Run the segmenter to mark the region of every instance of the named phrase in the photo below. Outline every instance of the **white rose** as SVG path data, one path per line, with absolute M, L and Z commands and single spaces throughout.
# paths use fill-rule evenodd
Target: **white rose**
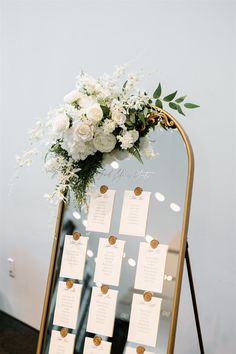
M 114 111 L 112 114 L 112 119 L 118 126 L 119 124 L 119 126 L 124 124 L 126 120 L 126 118 L 125 114 L 122 113 L 118 111 Z
M 103 112 L 99 104 L 94 104 L 88 108 L 86 112 L 87 118 L 92 122 L 96 124 L 96 123 L 100 122 L 103 116 Z
M 79 99 L 79 104 L 81 108 L 87 108 L 91 106 L 96 102 L 94 98 L 95 97 L 85 95 L 83 94 L 82 93 Z
M 64 97 L 64 102 L 70 104 L 76 101 L 80 98 L 81 94 L 78 90 L 74 90 L 70 92 Z
M 81 123 L 77 125 L 74 130 L 74 136 L 76 141 L 78 137 L 84 141 L 88 141 L 92 139 L 93 137 L 94 128 L 93 127 L 86 123 Z
M 111 151 L 115 148 L 116 142 L 116 137 L 112 134 L 105 134 L 102 132 L 98 132 L 95 136 L 94 141 L 94 145 L 97 150 L 103 153 L 107 153 Z
M 62 113 L 60 113 L 51 121 L 52 129 L 54 133 L 58 133 L 59 134 L 64 132 L 69 128 L 69 124 L 70 124 L 69 118 L 66 114 Z
M 89 155 L 93 155 L 96 151 L 96 149 L 95 149 L 92 141 L 87 142 L 79 141 L 78 142 L 74 142 L 72 145 L 68 146 L 68 152 L 74 160 L 78 161 L 81 160 L 85 160 Z

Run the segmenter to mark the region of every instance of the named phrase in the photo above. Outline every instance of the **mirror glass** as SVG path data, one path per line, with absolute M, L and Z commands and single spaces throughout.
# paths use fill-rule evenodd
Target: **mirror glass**
M 121 273 L 113 338 L 101 337 L 106 340 L 112 342 L 111 354 L 125 354 L 127 346 L 136 348 L 137 344 L 128 342 L 127 338 L 133 293 L 144 294 L 140 291 L 133 288 L 136 270 L 139 246 L 140 242 L 150 242 L 153 238 L 158 239 L 160 243 L 168 245 L 168 250 L 165 271 L 163 292 L 154 295 L 163 299 L 161 307 L 161 312 L 156 347 L 145 346 L 147 353 L 166 354 L 167 350 L 173 306 L 173 299 L 176 283 L 177 266 L 179 257 L 181 233 L 182 229 L 188 166 L 186 147 L 178 129 L 162 130 L 158 129 L 150 136 L 156 155 L 152 160 L 145 160 L 143 165 L 132 156 L 129 160 L 115 161 L 108 165 L 96 179 L 94 189 L 98 188 L 102 185 L 106 185 L 111 189 L 116 190 L 115 202 L 110 231 L 110 235 L 114 235 L 120 239 L 126 241 Z M 76 334 L 75 348 L 74 353 L 83 354 L 84 341 L 86 336 L 94 337 L 95 334 L 86 332 L 86 327 L 92 287 L 96 285 L 93 280 L 99 238 L 110 236 L 106 234 L 86 231 L 87 211 L 78 209 L 71 195 L 70 204 L 65 209 L 63 214 L 62 227 L 56 261 L 56 267 L 49 307 L 43 350 L 45 354 L 49 352 L 50 337 L 52 329 L 62 329 L 53 325 L 53 318 L 58 285 L 58 281 L 64 279 L 59 277 L 60 268 L 65 235 L 71 235 L 75 230 L 89 238 L 84 275 L 83 286 L 77 329 L 69 331 Z M 146 233 L 144 238 L 140 237 L 119 235 L 119 227 L 123 198 L 125 190 L 133 190 L 138 185 L 145 191 L 150 191 L 151 195 Z

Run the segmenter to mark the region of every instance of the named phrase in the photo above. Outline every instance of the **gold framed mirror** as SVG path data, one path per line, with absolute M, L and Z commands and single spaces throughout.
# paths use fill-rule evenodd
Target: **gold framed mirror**
M 85 207 L 79 210 L 72 195 L 68 206 L 61 202 L 59 206 L 44 304 L 37 350 L 37 354 L 51 354 L 52 333 L 66 339 L 68 334 L 73 336 L 73 348 L 71 353 L 80 354 L 84 353 L 84 345 L 86 338 L 92 339 L 95 350 L 104 342 L 109 343 L 110 354 L 140 353 L 155 354 L 170 354 L 174 353 L 174 347 L 183 270 L 189 220 L 194 168 L 194 160 L 191 144 L 185 132 L 177 120 L 165 111 L 161 110 L 166 129 L 154 131 L 150 138 L 154 145 L 154 149 L 158 153 L 154 159 L 147 161 L 142 165 L 134 159 L 111 162 L 95 180 L 94 189 L 103 193 L 107 191 L 105 187 L 116 192 L 110 229 L 107 233 L 86 230 L 86 224 L 89 214 Z M 132 189 L 138 195 L 143 192 L 150 192 L 150 199 L 146 229 L 144 237 L 119 234 L 120 217 L 124 198 L 124 192 Z M 125 242 L 119 285 L 106 288 L 94 281 L 94 274 L 96 267 L 99 243 L 102 238 L 114 245 L 117 240 Z M 156 292 L 135 287 L 140 247 L 141 243 L 146 243 L 150 249 L 161 249 L 160 245 L 167 245 L 160 290 Z M 111 335 L 92 331 L 88 327 L 88 319 L 91 303 L 91 295 L 95 287 L 105 294 L 111 290 L 118 292 L 114 315 L 114 328 Z M 78 241 L 81 235 L 88 239 L 82 280 L 67 278 L 61 272 L 61 266 L 66 235 L 73 237 L 74 231 L 74 242 Z M 132 337 L 129 332 L 132 305 L 134 301 L 134 295 L 143 296 L 144 301 L 151 304 L 153 300 L 160 299 L 160 306 L 156 328 L 148 329 L 149 324 L 142 321 L 142 327 L 139 331 L 147 331 L 144 339 Z M 68 328 L 55 322 L 55 308 L 58 302 L 58 295 L 60 284 L 64 283 L 67 288 L 73 288 L 73 284 L 81 287 L 79 306 L 74 328 Z M 153 274 L 157 273 L 157 269 L 153 269 Z

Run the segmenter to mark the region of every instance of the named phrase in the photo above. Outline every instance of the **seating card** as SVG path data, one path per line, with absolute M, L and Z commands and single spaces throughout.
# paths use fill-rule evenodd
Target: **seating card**
M 83 237 L 81 236 L 78 240 L 74 240 L 73 235 L 66 235 L 65 238 L 63 253 L 60 273 L 60 277 L 64 277 L 69 278 L 81 280 L 83 279 L 84 269 L 86 257 L 86 253 L 88 240 L 88 237 Z
M 124 248 L 125 241 L 120 240 L 116 240 L 115 244 L 110 244 L 108 240 L 104 238 L 100 238 L 99 243 L 94 279 L 95 282 L 99 282 L 103 284 L 118 286 L 119 284 L 121 270 Z
M 168 245 L 159 244 L 157 248 L 152 248 L 149 243 L 145 242 L 141 242 L 140 244 L 138 260 L 136 275 L 135 282 L 135 289 L 147 290 L 161 293 L 163 289 L 163 284 L 165 268 L 166 258 L 167 257 Z
M 100 345 L 96 346 L 94 343 L 92 338 L 85 337 L 85 344 L 83 354 L 94 354 L 98 353 L 103 354 L 110 354 L 111 350 L 111 343 L 106 341 L 102 341 Z
M 122 209 L 120 225 L 119 233 L 126 235 L 141 236 L 141 237 L 145 236 L 147 220 L 149 204 L 151 192 L 142 192 L 142 194 L 138 196 L 134 195 L 134 191 L 125 191 Z
M 93 287 L 90 305 L 88 320 L 87 327 L 87 331 L 90 332 L 110 337 L 112 337 L 113 333 L 115 316 L 116 307 L 118 291 L 109 289 L 107 294 L 103 294 L 100 288 L 96 287 Z
M 74 350 L 75 338 L 75 334 L 72 334 L 68 333 L 65 338 L 61 336 L 60 331 L 52 330 L 50 344 L 49 350 L 49 354 L 73 354 Z
M 67 287 L 66 282 L 62 281 L 59 281 L 57 296 L 56 300 L 56 304 L 53 323 L 55 325 L 64 327 L 74 329 L 76 328 L 77 320 L 79 309 L 82 285 L 78 284 L 75 284 L 70 288 Z
M 150 346 L 155 347 L 156 345 L 159 324 L 160 314 L 162 299 L 153 296 L 150 302 L 145 301 L 142 295 L 134 294 L 133 297 L 132 306 L 131 310 L 130 323 L 128 335 L 128 341 Z
M 110 227 L 113 208 L 115 194 L 115 190 L 108 190 L 103 194 L 99 191 L 94 192 L 91 196 L 90 201 L 88 216 L 86 230 L 91 231 L 109 233 Z

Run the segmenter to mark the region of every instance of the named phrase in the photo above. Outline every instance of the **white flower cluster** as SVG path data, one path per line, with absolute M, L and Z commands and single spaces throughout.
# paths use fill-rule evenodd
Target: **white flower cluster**
M 57 109 L 49 112 L 45 131 L 46 130 L 48 137 L 48 145 L 52 144 L 57 141 L 61 141 L 61 146 L 74 161 L 85 160 L 89 155 L 93 155 L 98 151 L 102 153 L 109 153 L 116 148 L 126 150 L 132 148 L 134 144 L 139 138 L 139 133 L 136 129 L 129 130 L 126 125 L 127 118 L 130 109 L 139 109 L 147 103 L 147 97 L 143 92 L 139 93 L 135 90 L 135 86 L 138 81 L 138 75 L 129 75 L 124 88 L 120 89 L 118 83 L 125 68 L 118 68 L 112 76 L 104 75 L 96 79 L 84 73 L 81 74 L 78 80 L 76 89 L 68 93 L 64 98 L 64 105 Z M 42 128 L 40 124 L 40 132 L 31 130 L 38 137 L 42 132 Z M 119 128 L 119 134 L 114 134 L 117 128 Z M 108 113 L 104 114 L 104 106 Z
M 59 181 L 54 192 L 46 197 L 52 201 L 64 200 L 65 192 L 77 188 L 78 196 L 82 200 L 87 188 L 93 177 L 98 172 L 99 166 L 103 166 L 111 160 L 128 158 L 129 154 L 138 152 L 139 156 L 152 157 L 153 153 L 147 140 L 143 140 L 142 123 L 145 129 L 148 120 L 143 122 L 145 118 L 144 111 L 148 112 L 147 107 L 150 100 L 145 92 L 140 92 L 137 87 L 139 76 L 135 74 L 130 74 L 125 82 L 120 82 L 126 68 L 120 67 L 110 76 L 106 74 L 96 79 L 87 74 L 83 73 L 78 77 L 76 88 L 64 97 L 64 104 L 48 113 L 47 121 L 43 123 L 38 121 L 35 128 L 29 131 L 30 139 L 43 142 L 48 152 L 45 165 L 45 170 L 59 177 Z M 37 151 L 32 148 L 29 152 L 25 152 L 22 157 L 17 157 L 19 166 L 30 165 L 33 156 Z M 88 163 L 89 167 L 83 169 L 83 163 Z M 90 160 L 84 161 L 89 157 L 93 160 L 90 165 Z M 139 114 L 144 115 L 139 122 Z

